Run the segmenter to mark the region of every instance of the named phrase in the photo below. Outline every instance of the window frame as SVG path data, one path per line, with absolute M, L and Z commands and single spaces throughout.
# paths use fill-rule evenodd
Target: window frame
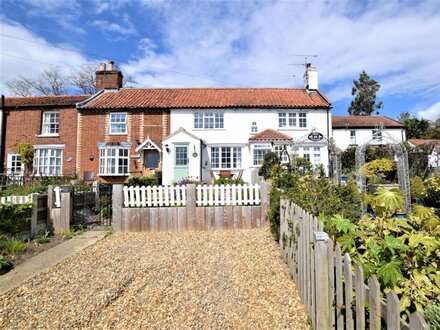
M 356 144 L 356 130 L 350 130 L 350 144 Z
M 129 176 L 130 172 L 130 148 L 118 146 L 119 147 L 109 146 L 104 146 L 99 148 L 99 172 L 98 176 Z M 126 164 L 121 164 L 120 161 L 126 159 Z M 120 171 L 121 165 L 122 168 L 126 167 L 126 171 Z M 112 164 L 108 161 L 114 159 L 114 163 Z M 115 151 L 115 154 L 109 154 L 110 151 Z M 120 152 L 126 152 L 126 155 L 121 155 Z M 110 171 L 113 167 L 115 170 L 114 172 Z
M 297 112 L 281 111 L 283 112 L 278 112 L 278 129 L 307 129 L 307 112 L 301 111 L 303 112 Z
M 127 135 L 128 133 L 128 124 L 127 126 L 128 120 L 128 113 L 126 112 L 110 112 L 109 115 L 109 135 Z M 116 121 L 112 122 L 112 117 L 114 116 L 118 116 L 120 115 L 124 115 L 124 121 Z M 124 125 L 125 130 L 121 131 L 120 129 L 115 129 L 117 128 L 112 126 L 114 125 Z
M 211 169 L 217 170 L 232 169 L 234 170 L 242 168 L 242 147 L 232 146 L 218 146 L 216 147 L 211 147 L 210 152 L 210 157 Z
M 24 174 L 24 165 L 21 161 L 21 156 L 20 154 L 12 153 L 8 153 L 7 158 L 7 165 L 6 169 L 8 175 L 19 176 L 23 176 Z M 20 170 L 18 172 L 17 170 L 18 166 Z M 20 165 L 16 165 L 19 161 Z
M 198 130 L 217 130 L 224 129 L 224 112 L 216 111 L 202 112 L 204 111 L 194 112 L 193 119 L 193 129 Z
M 41 125 L 41 129 L 40 136 L 59 136 L 59 124 L 60 120 L 59 111 L 43 111 L 42 114 Z M 51 122 L 51 115 L 55 115 L 56 120 L 55 122 Z M 51 127 L 53 125 L 56 127 Z M 54 132 L 50 131 L 54 130 Z M 48 116 L 48 121 L 47 119 Z
M 34 156 L 32 174 L 34 176 L 63 176 L 63 148 L 57 147 L 43 146 L 45 147 L 34 147 Z M 55 166 L 54 171 L 50 170 L 52 166 Z M 48 152 L 42 156 L 43 150 Z M 55 160 L 55 164 L 51 164 L 51 160 Z M 57 160 L 59 160 L 59 164 L 57 164 Z M 59 169 L 59 171 L 56 170 Z
M 273 148 L 273 152 L 276 153 L 281 163 L 288 163 L 289 161 L 288 157 L 288 153 L 287 149 L 285 145 L 274 145 Z
M 253 144 L 252 147 L 252 166 L 261 166 L 264 159 L 265 154 L 266 154 L 273 151 L 272 146 L 270 143 L 259 143 L 257 144 Z M 257 153 L 259 154 L 257 158 L 256 159 Z M 259 152 L 263 150 L 263 153 Z

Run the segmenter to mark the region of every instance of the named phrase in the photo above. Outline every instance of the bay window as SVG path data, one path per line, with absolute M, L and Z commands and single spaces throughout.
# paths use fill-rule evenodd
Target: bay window
M 33 165 L 33 174 L 35 175 L 62 176 L 62 164 L 63 150 L 63 146 L 51 146 L 43 147 L 35 146 L 35 151 Z
M 121 176 L 129 174 L 129 148 L 113 147 L 100 147 L 99 170 L 99 175 L 104 175 Z
M 242 157 L 241 156 L 241 147 L 211 147 L 211 168 L 218 169 L 226 169 L 241 168 Z
M 268 153 L 272 151 L 272 149 L 271 144 L 257 144 L 253 145 L 253 165 L 261 165 L 263 162 L 264 156 Z

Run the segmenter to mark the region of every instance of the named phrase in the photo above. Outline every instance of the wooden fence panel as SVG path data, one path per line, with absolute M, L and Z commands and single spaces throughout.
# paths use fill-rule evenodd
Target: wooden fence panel
M 365 329 L 365 293 L 364 276 L 362 266 L 359 262 L 355 266 L 355 280 L 356 302 L 356 329 Z
M 368 279 L 369 297 L 368 295 L 369 308 L 369 312 L 370 330 L 381 330 L 381 302 L 380 285 L 376 276 L 374 275 Z
M 341 247 L 337 243 L 333 249 L 333 242 L 328 240 L 324 254 L 329 262 L 325 272 L 320 269 L 327 261 L 323 261 L 321 247 L 318 243 L 313 244 L 311 237 L 314 233 L 322 231 L 323 225 L 297 205 L 291 202 L 283 200 L 280 204 L 280 248 L 299 291 L 300 296 L 312 320 L 313 328 L 318 329 L 355 329 L 365 329 L 366 325 L 365 312 L 365 306 L 368 301 L 369 309 L 369 329 L 381 329 L 381 320 L 385 320 L 388 329 L 406 329 L 424 330 L 428 329 L 427 323 L 419 313 L 410 314 L 409 324 L 400 318 L 400 305 L 397 295 L 392 291 L 388 294 L 386 303 L 381 298 L 380 287 L 377 279 L 374 275 L 368 279 L 368 286 L 365 285 L 362 264 L 357 264 L 353 275 L 351 256 L 347 253 L 342 257 Z M 325 280 L 328 284 L 327 289 L 321 289 Z M 328 314 L 328 324 L 323 324 L 323 318 L 327 318 Z M 328 292 L 323 300 L 322 291 Z M 356 322 L 352 316 L 355 310 Z M 325 299 L 329 303 L 323 303 Z
M 340 244 L 336 244 L 335 253 L 335 260 L 336 294 L 336 318 L 337 330 L 341 330 L 345 329 L 345 317 L 344 319 L 345 311 L 344 299 L 343 278 L 343 273 L 342 256 Z

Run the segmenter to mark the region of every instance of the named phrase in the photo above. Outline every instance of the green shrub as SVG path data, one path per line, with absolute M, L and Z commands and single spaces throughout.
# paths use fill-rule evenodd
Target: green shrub
M 152 176 L 130 176 L 127 181 L 128 185 L 131 186 L 155 186 L 159 185 L 159 181 L 157 177 L 154 175 L 150 175 Z
M 365 177 L 368 179 L 369 183 L 376 183 L 379 181 L 378 176 L 381 175 L 383 181 L 388 180 L 393 180 L 396 175 L 396 165 L 394 161 L 390 159 L 386 158 L 382 158 L 380 159 L 376 159 L 365 164 Z
M 440 329 L 440 305 L 429 305 L 431 306 L 427 306 L 424 310 L 424 317 L 431 329 Z
M 424 199 L 427 195 L 427 190 L 424 183 L 423 179 L 417 176 L 416 176 L 410 180 L 411 196 L 413 198 Z
M 33 208 L 36 206 L 32 203 L 27 203 L 25 204 L 0 204 L 0 234 L 5 234 L 14 235 L 20 232 L 23 225 L 31 219 Z
M 222 178 L 218 178 L 220 179 L 216 179 L 213 183 L 215 185 L 235 185 L 241 185 L 245 184 L 245 181 L 242 179 L 223 178 Z
M 23 240 L 15 238 L 11 238 L 1 243 L 0 246 L 1 251 L 5 253 L 10 254 L 24 253 L 27 249 L 27 245 Z
M 0 275 L 4 274 L 5 273 L 13 267 L 12 263 L 5 259 L 3 255 L 0 255 Z
M 62 239 L 71 239 L 77 235 L 78 233 L 72 228 L 70 228 L 68 229 L 62 233 Z
M 45 244 L 49 242 L 49 236 L 50 232 L 46 230 L 39 230 L 34 236 L 32 239 L 35 243 L 40 244 Z
M 273 152 L 268 152 L 270 153 L 265 154 L 263 160 L 261 168 L 259 170 L 259 175 L 264 177 L 265 179 L 269 179 L 270 177 L 272 167 L 280 164 L 280 160 L 277 155 L 277 154 Z
M 427 198 L 430 203 L 438 207 L 440 207 L 440 173 L 436 173 L 431 177 L 427 180 Z

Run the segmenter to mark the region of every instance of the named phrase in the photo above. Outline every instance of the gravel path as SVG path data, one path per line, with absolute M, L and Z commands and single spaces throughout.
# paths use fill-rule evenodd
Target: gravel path
M 305 312 L 287 268 L 279 256 L 278 248 L 266 228 L 252 230 L 228 231 L 211 233 L 199 232 L 177 233 L 137 233 L 112 235 L 0 297 L 0 328 L 22 329 L 45 328 L 171 328 L 175 329 L 200 328 L 220 329 L 231 328 L 273 328 L 307 329 Z

